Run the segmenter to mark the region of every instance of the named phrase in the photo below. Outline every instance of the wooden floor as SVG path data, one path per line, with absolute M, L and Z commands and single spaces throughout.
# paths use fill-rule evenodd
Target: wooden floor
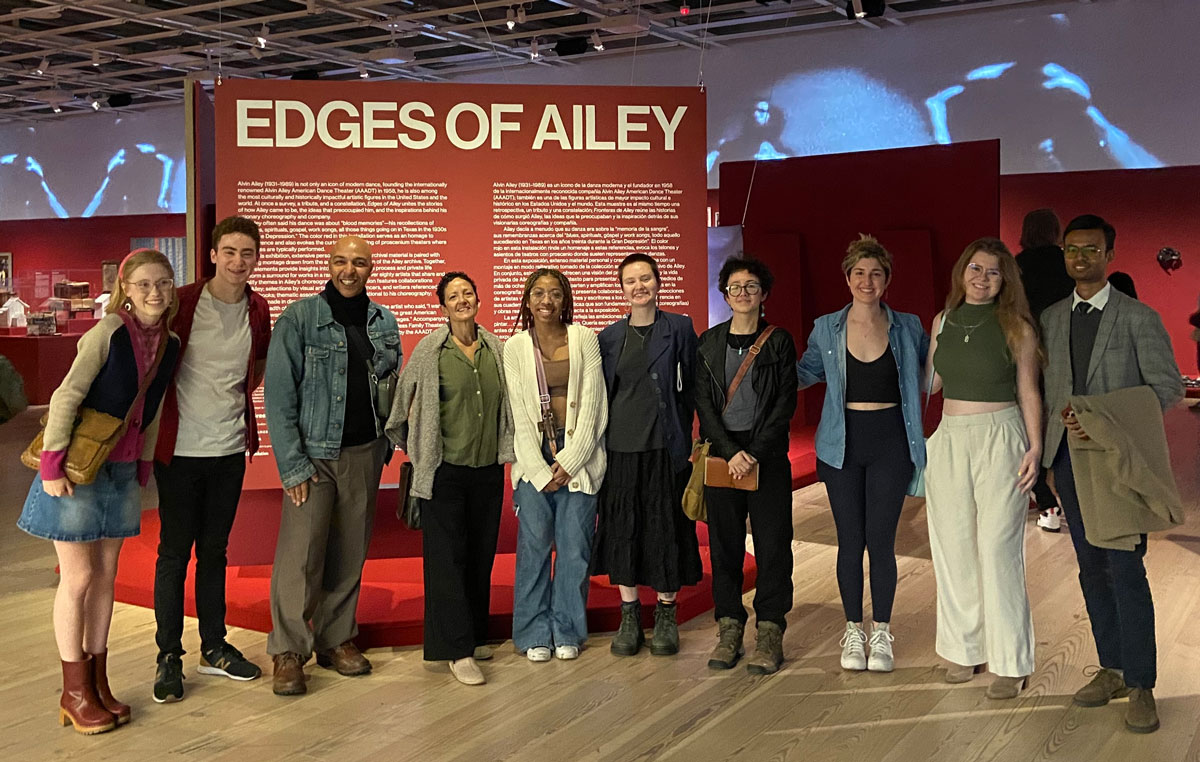
M 186 699 L 181 703 L 159 706 L 151 700 L 155 652 L 153 612 L 118 603 L 110 644 L 110 678 L 118 696 L 133 706 L 134 723 L 102 736 L 84 737 L 54 725 L 60 678 L 50 616 L 55 580 L 52 546 L 16 530 L 14 523 L 32 474 L 17 463 L 16 454 L 32 435 L 39 409 L 0 427 L 0 760 L 235 760 L 239 762 L 282 760 L 463 760 L 675 760 L 687 762 L 714 760 L 847 760 L 862 761 L 1075 760 L 1200 761 L 1200 519 L 1196 519 L 1200 415 L 1180 409 L 1169 414 L 1176 469 L 1192 521 L 1152 540 L 1147 562 L 1156 597 L 1160 676 L 1156 693 L 1163 729 L 1146 737 L 1123 730 L 1124 700 L 1096 710 L 1071 706 L 1071 694 L 1086 681 L 1081 671 L 1096 660 L 1068 536 L 1042 533 L 1030 522 L 1027 533 L 1027 566 L 1037 639 L 1037 669 L 1030 688 L 1016 701 L 996 702 L 983 697 L 987 679 L 953 687 L 942 683 L 934 650 L 935 592 L 922 501 L 911 499 L 902 516 L 897 544 L 900 576 L 893 626 L 898 669 L 889 675 L 840 671 L 837 642 L 844 626 L 834 574 L 835 534 L 821 485 L 794 493 L 795 602 L 784 643 L 788 661 L 779 675 L 752 678 L 741 668 L 722 674 L 705 668 L 715 629 L 707 615 L 682 626 L 682 651 L 676 658 L 616 658 L 608 653 L 609 635 L 596 635 L 578 661 L 530 664 L 505 642 L 485 668 L 489 685 L 469 688 L 422 664 L 420 648 L 371 651 L 374 674 L 346 679 L 310 665 L 309 695 L 285 700 L 272 695 L 264 634 L 234 629 L 230 640 L 269 674 L 257 682 L 241 683 L 196 674 L 198 641 L 192 619 L 185 640 Z

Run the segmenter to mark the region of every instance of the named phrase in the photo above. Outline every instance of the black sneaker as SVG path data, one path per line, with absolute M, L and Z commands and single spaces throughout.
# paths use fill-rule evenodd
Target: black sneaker
M 248 660 L 234 647 L 225 642 L 216 647 L 202 652 L 200 664 L 197 670 L 200 674 L 225 676 L 235 680 L 244 681 L 253 680 L 261 676 L 262 672 L 258 666 Z
M 173 652 L 159 656 L 153 691 L 153 700 L 158 703 L 171 703 L 181 701 L 184 693 L 183 686 L 183 673 L 181 657 Z

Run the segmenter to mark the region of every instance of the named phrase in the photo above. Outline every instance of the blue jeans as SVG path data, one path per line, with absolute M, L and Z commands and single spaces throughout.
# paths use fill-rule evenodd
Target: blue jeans
M 518 507 L 518 527 L 514 590 L 513 641 L 519 653 L 532 648 L 570 645 L 581 646 L 587 639 L 586 603 L 589 585 L 589 563 L 596 522 L 597 496 L 562 488 L 550 493 L 541 492 L 522 479 L 514 492 L 514 505 Z M 556 551 L 552 570 L 551 548 Z
M 1156 643 L 1153 599 L 1145 571 L 1144 558 L 1147 548 L 1146 535 L 1132 552 L 1095 547 L 1087 541 L 1067 442 L 1065 434 L 1052 465 L 1057 488 L 1080 568 L 1079 578 L 1101 666 L 1124 671 L 1127 686 L 1154 689 L 1156 681 Z

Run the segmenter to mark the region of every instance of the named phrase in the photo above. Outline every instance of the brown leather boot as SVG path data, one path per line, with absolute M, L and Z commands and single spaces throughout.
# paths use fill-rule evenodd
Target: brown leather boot
M 90 735 L 110 731 L 116 727 L 116 717 L 106 709 L 95 692 L 92 657 L 87 655 L 83 661 L 61 661 L 63 676 L 63 691 L 60 701 L 59 721 L 62 726 L 73 725 L 77 732 Z
M 92 659 L 94 684 L 96 693 L 106 710 L 115 716 L 118 724 L 127 724 L 131 719 L 131 707 L 115 698 L 111 692 L 106 673 L 107 651 L 91 654 Z
M 307 689 L 303 665 L 306 659 L 297 653 L 291 652 L 273 655 L 274 672 L 273 677 L 273 692 L 277 695 L 283 696 L 300 695 L 306 693 Z
M 352 641 L 346 641 L 335 648 L 319 650 L 316 655 L 317 664 L 324 668 L 333 669 L 343 676 L 357 676 L 369 673 L 372 668 L 371 664 Z

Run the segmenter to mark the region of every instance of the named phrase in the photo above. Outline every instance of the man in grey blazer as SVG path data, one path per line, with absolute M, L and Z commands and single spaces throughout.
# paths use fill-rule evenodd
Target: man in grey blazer
M 1156 677 L 1156 654 L 1153 601 L 1145 570 L 1146 536 L 1133 551 L 1101 549 L 1086 540 L 1067 442 L 1068 436 L 1086 436 L 1074 414 L 1066 409 L 1070 395 L 1095 395 L 1135 386 L 1151 386 L 1164 410 L 1181 401 L 1184 391 L 1169 337 L 1157 312 L 1108 285 L 1105 270 L 1114 257 L 1115 228 L 1098 216 L 1085 214 L 1069 222 L 1063 239 L 1066 268 L 1076 284 L 1072 295 L 1045 309 L 1040 322 L 1049 361 L 1045 373 L 1045 435 L 1042 464 L 1051 468 L 1080 567 L 1079 579 L 1089 615 L 1101 667 L 1091 682 L 1076 693 L 1073 701 L 1080 706 L 1103 706 L 1114 698 L 1130 696 L 1125 718 L 1126 727 L 1134 732 L 1149 733 L 1160 727 L 1152 692 Z

